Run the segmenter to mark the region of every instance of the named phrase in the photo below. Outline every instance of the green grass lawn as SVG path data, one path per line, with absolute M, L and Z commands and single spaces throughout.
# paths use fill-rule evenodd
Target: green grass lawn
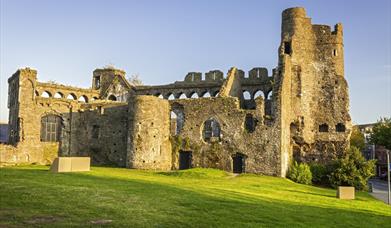
M 391 227 L 391 207 L 363 192 L 357 193 L 356 200 L 339 200 L 335 198 L 336 190 L 297 184 L 282 178 L 246 174 L 237 176 L 217 170 L 207 169 L 196 169 L 174 172 L 155 172 L 115 168 L 93 167 L 91 172 L 54 174 L 49 172 L 47 166 L 25 166 L 27 167 L 0 168 L 0 227 L 49 226 L 47 227 L 90 226 L 144 227 L 271 227 L 279 226 L 328 227 Z

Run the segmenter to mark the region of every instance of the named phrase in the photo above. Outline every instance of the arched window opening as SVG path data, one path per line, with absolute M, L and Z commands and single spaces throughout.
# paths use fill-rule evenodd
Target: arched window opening
M 60 92 L 56 92 L 54 96 L 54 98 L 63 98 L 63 94 Z
M 179 97 L 179 99 L 186 99 L 187 98 L 185 93 L 182 93 Z
M 193 92 L 191 96 L 191 98 L 199 98 L 198 94 L 195 92 Z
M 209 119 L 204 122 L 203 135 L 204 142 L 205 140 L 206 142 L 213 141 L 220 141 L 220 134 L 221 128 L 220 130 L 220 125 L 217 121 L 213 119 Z
M 46 142 L 57 142 L 60 140 L 61 132 L 62 118 L 56 115 L 46 115 L 41 118 L 41 141 Z
M 254 132 L 258 121 L 254 118 L 252 114 L 247 114 L 245 118 L 245 129 L 250 133 Z
M 270 91 L 267 95 L 267 100 L 271 100 L 272 99 L 273 91 Z
M 168 100 L 174 100 L 175 98 L 173 94 L 170 94 L 168 98 Z
M 87 103 L 88 102 L 88 98 L 84 95 L 83 95 L 79 97 L 78 101 L 80 102 Z
M 338 123 L 336 126 L 336 131 L 339 132 L 345 132 L 346 130 L 346 128 L 344 124 L 342 123 Z
M 319 132 L 328 132 L 329 130 L 329 128 L 327 124 L 322 124 L 320 125 L 319 126 Z
M 251 100 L 251 96 L 250 92 L 246 91 L 243 91 L 243 96 L 244 100 Z
M 76 95 L 72 93 L 68 95 L 67 98 L 67 99 L 72 100 L 76 100 Z
M 171 125 L 171 131 L 172 135 L 178 135 L 181 131 L 184 125 L 184 115 L 183 111 L 179 106 L 178 108 L 174 107 L 170 114 L 171 120 L 170 127 Z
M 213 94 L 213 97 L 217 97 L 219 95 L 219 91 L 215 91 Z
M 108 100 L 114 101 L 117 101 L 117 97 L 116 96 L 112 94 L 112 96 L 111 94 L 108 98 Z
M 254 99 L 256 99 L 258 97 L 263 97 L 264 98 L 263 92 L 260 90 L 256 91 L 256 93 L 254 95 Z
M 45 91 L 41 94 L 41 97 L 48 98 L 52 97 L 52 94 L 50 92 L 46 91 Z
M 203 96 L 204 98 L 208 98 L 211 97 L 210 93 L 208 92 L 204 93 Z

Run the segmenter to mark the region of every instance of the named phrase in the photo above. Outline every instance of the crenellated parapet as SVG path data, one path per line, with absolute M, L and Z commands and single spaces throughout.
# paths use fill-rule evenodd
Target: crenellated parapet
M 189 72 L 185 77 L 185 81 L 177 81 L 174 83 L 165 85 L 149 86 L 137 86 L 135 89 L 137 95 L 151 95 L 167 99 L 193 98 L 210 97 L 214 97 L 218 95 L 222 86 L 226 80 L 222 71 L 218 70 L 211 70 L 203 75 L 199 72 Z M 238 78 L 241 85 L 241 89 L 240 93 L 245 92 L 250 93 L 252 98 L 256 98 L 261 91 L 263 97 L 268 97 L 272 89 L 273 76 L 268 76 L 268 72 L 266 68 L 257 67 L 252 69 L 246 75 L 243 70 L 237 69 Z

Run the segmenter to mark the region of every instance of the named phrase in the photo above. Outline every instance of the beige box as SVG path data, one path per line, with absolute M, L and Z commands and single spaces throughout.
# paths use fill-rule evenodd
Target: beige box
M 337 198 L 342 199 L 355 199 L 355 188 L 350 186 L 339 186 L 337 192 Z
M 75 172 L 86 171 L 90 171 L 90 157 L 57 157 L 53 162 L 50 168 L 50 171 L 53 172 L 57 173 L 62 172 Z
M 74 172 L 86 171 L 90 171 L 90 157 L 72 157 L 71 164 L 71 171 Z

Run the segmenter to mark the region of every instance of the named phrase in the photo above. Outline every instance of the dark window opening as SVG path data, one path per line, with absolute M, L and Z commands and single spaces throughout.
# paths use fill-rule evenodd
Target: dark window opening
M 97 139 L 99 138 L 99 134 L 100 128 L 98 125 L 93 125 L 92 132 L 92 137 L 93 139 Z
M 284 42 L 284 53 L 290 55 L 291 55 L 292 51 L 291 44 L 291 42 Z
M 100 84 L 100 77 L 95 77 L 95 88 L 98 89 L 99 89 L 101 85 Z
M 322 124 L 320 125 L 319 126 L 319 132 L 328 132 L 329 130 L 329 128 L 327 124 Z
M 232 156 L 233 162 L 233 173 L 244 173 L 245 171 L 245 156 L 243 154 L 237 153 L 236 154 Z
M 203 137 L 205 141 L 209 141 L 213 138 L 220 140 L 220 125 L 217 121 L 213 119 L 210 119 L 204 122 Z
M 336 131 L 339 132 L 345 132 L 346 128 L 344 124 L 340 123 L 339 122 L 336 126 Z
M 46 142 L 57 142 L 60 140 L 61 130 L 61 124 L 62 122 L 61 117 L 54 115 L 47 115 L 41 118 L 41 141 Z
M 336 49 L 333 50 L 333 55 L 336 56 L 338 55 L 338 53 Z
M 117 100 L 116 96 L 112 95 L 111 94 L 108 98 L 108 100 L 115 101 Z
M 190 151 L 180 151 L 179 154 L 179 169 L 181 170 L 186 169 L 190 169 L 192 165 L 192 152 Z
M 257 119 L 253 118 L 253 115 L 251 114 L 247 114 L 245 118 L 245 129 L 250 133 L 254 132 L 257 124 Z

